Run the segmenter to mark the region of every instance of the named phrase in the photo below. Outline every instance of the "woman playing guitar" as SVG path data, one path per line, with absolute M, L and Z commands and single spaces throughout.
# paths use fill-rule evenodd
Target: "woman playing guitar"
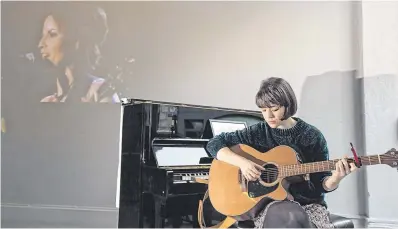
M 239 167 L 243 176 L 251 182 L 260 178 L 260 172 L 263 168 L 257 164 L 231 151 L 229 147 L 239 144 L 249 145 L 261 152 L 265 152 L 279 145 L 286 145 L 292 147 L 297 153 L 297 160 L 304 163 L 329 160 L 329 153 L 326 140 L 320 130 L 298 117 L 293 117 L 297 110 L 297 100 L 294 92 L 288 82 L 281 78 L 272 77 L 263 81 L 256 95 L 256 104 L 261 111 L 265 121 L 235 132 L 221 134 L 208 141 L 207 150 L 219 160 Z M 344 158 L 337 162 L 335 171 L 329 172 L 322 172 L 311 174 L 307 180 L 291 184 L 289 191 L 294 200 L 270 201 L 254 220 L 256 228 L 308 228 L 312 227 L 325 228 L 333 228 L 324 198 L 325 193 L 333 191 L 337 188 L 341 180 L 346 176 L 357 169 L 354 163 L 350 163 L 350 166 Z

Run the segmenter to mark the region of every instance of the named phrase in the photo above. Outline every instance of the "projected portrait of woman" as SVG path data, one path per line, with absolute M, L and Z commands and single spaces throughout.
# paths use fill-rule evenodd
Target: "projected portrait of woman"
M 80 6 L 70 7 L 67 6 L 54 10 L 45 17 L 43 21 L 41 37 L 38 43 L 38 47 L 41 57 L 56 69 L 54 79 L 54 86 L 53 93 L 41 99 L 41 102 L 100 102 L 115 103 L 119 102 L 119 98 L 117 85 L 121 83 L 121 73 L 106 71 L 101 71 L 101 61 L 103 58 L 101 49 L 105 42 L 109 31 L 106 12 L 102 8 L 96 7 L 84 7 Z

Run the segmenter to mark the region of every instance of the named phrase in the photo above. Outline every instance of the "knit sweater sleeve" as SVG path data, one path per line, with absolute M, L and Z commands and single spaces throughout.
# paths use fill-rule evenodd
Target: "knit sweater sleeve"
M 256 145 L 258 141 L 257 139 L 262 139 L 264 134 L 265 134 L 261 127 L 262 123 L 259 123 L 244 129 L 226 133 L 222 133 L 210 139 L 206 147 L 207 150 L 215 159 L 219 150 L 225 147 L 230 147 L 239 144 L 252 145 Z
M 318 132 L 318 136 L 314 146 L 313 147 L 313 158 L 315 162 L 320 161 L 324 161 L 329 160 L 329 150 L 327 144 L 327 142 L 325 138 L 321 132 Z M 321 194 L 323 193 L 327 193 L 333 191 L 333 190 L 329 191 L 324 189 L 323 184 L 324 179 L 332 174 L 330 171 L 326 171 L 328 172 L 324 172 L 314 173 L 310 175 L 310 180 L 312 183 L 316 191 L 317 192 Z

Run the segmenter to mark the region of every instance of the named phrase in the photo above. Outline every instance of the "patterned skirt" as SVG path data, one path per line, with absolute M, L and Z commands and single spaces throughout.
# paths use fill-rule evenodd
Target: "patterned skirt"
M 334 228 L 334 225 L 331 223 L 328 210 L 323 206 L 319 204 L 311 204 L 302 206 L 298 203 L 294 201 L 291 201 L 292 202 L 297 204 L 301 206 L 307 214 L 308 215 L 311 222 L 318 228 Z M 263 223 L 269 207 L 273 204 L 282 201 L 273 201 L 267 205 L 258 215 L 255 219 L 254 217 L 255 228 L 258 229 L 263 228 Z M 290 201 L 291 200 L 284 200 L 286 201 Z

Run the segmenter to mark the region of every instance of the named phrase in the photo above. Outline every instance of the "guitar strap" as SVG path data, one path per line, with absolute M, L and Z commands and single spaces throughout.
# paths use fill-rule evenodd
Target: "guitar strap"
M 203 204 L 205 200 L 209 197 L 209 190 L 207 190 L 202 200 L 199 200 L 198 213 L 198 221 L 200 228 L 228 228 L 234 224 L 237 220 L 229 216 L 226 216 L 226 218 L 224 220 L 217 224 L 213 226 L 206 227 L 205 222 L 203 218 Z M 196 182 L 208 185 L 208 180 L 196 178 Z

